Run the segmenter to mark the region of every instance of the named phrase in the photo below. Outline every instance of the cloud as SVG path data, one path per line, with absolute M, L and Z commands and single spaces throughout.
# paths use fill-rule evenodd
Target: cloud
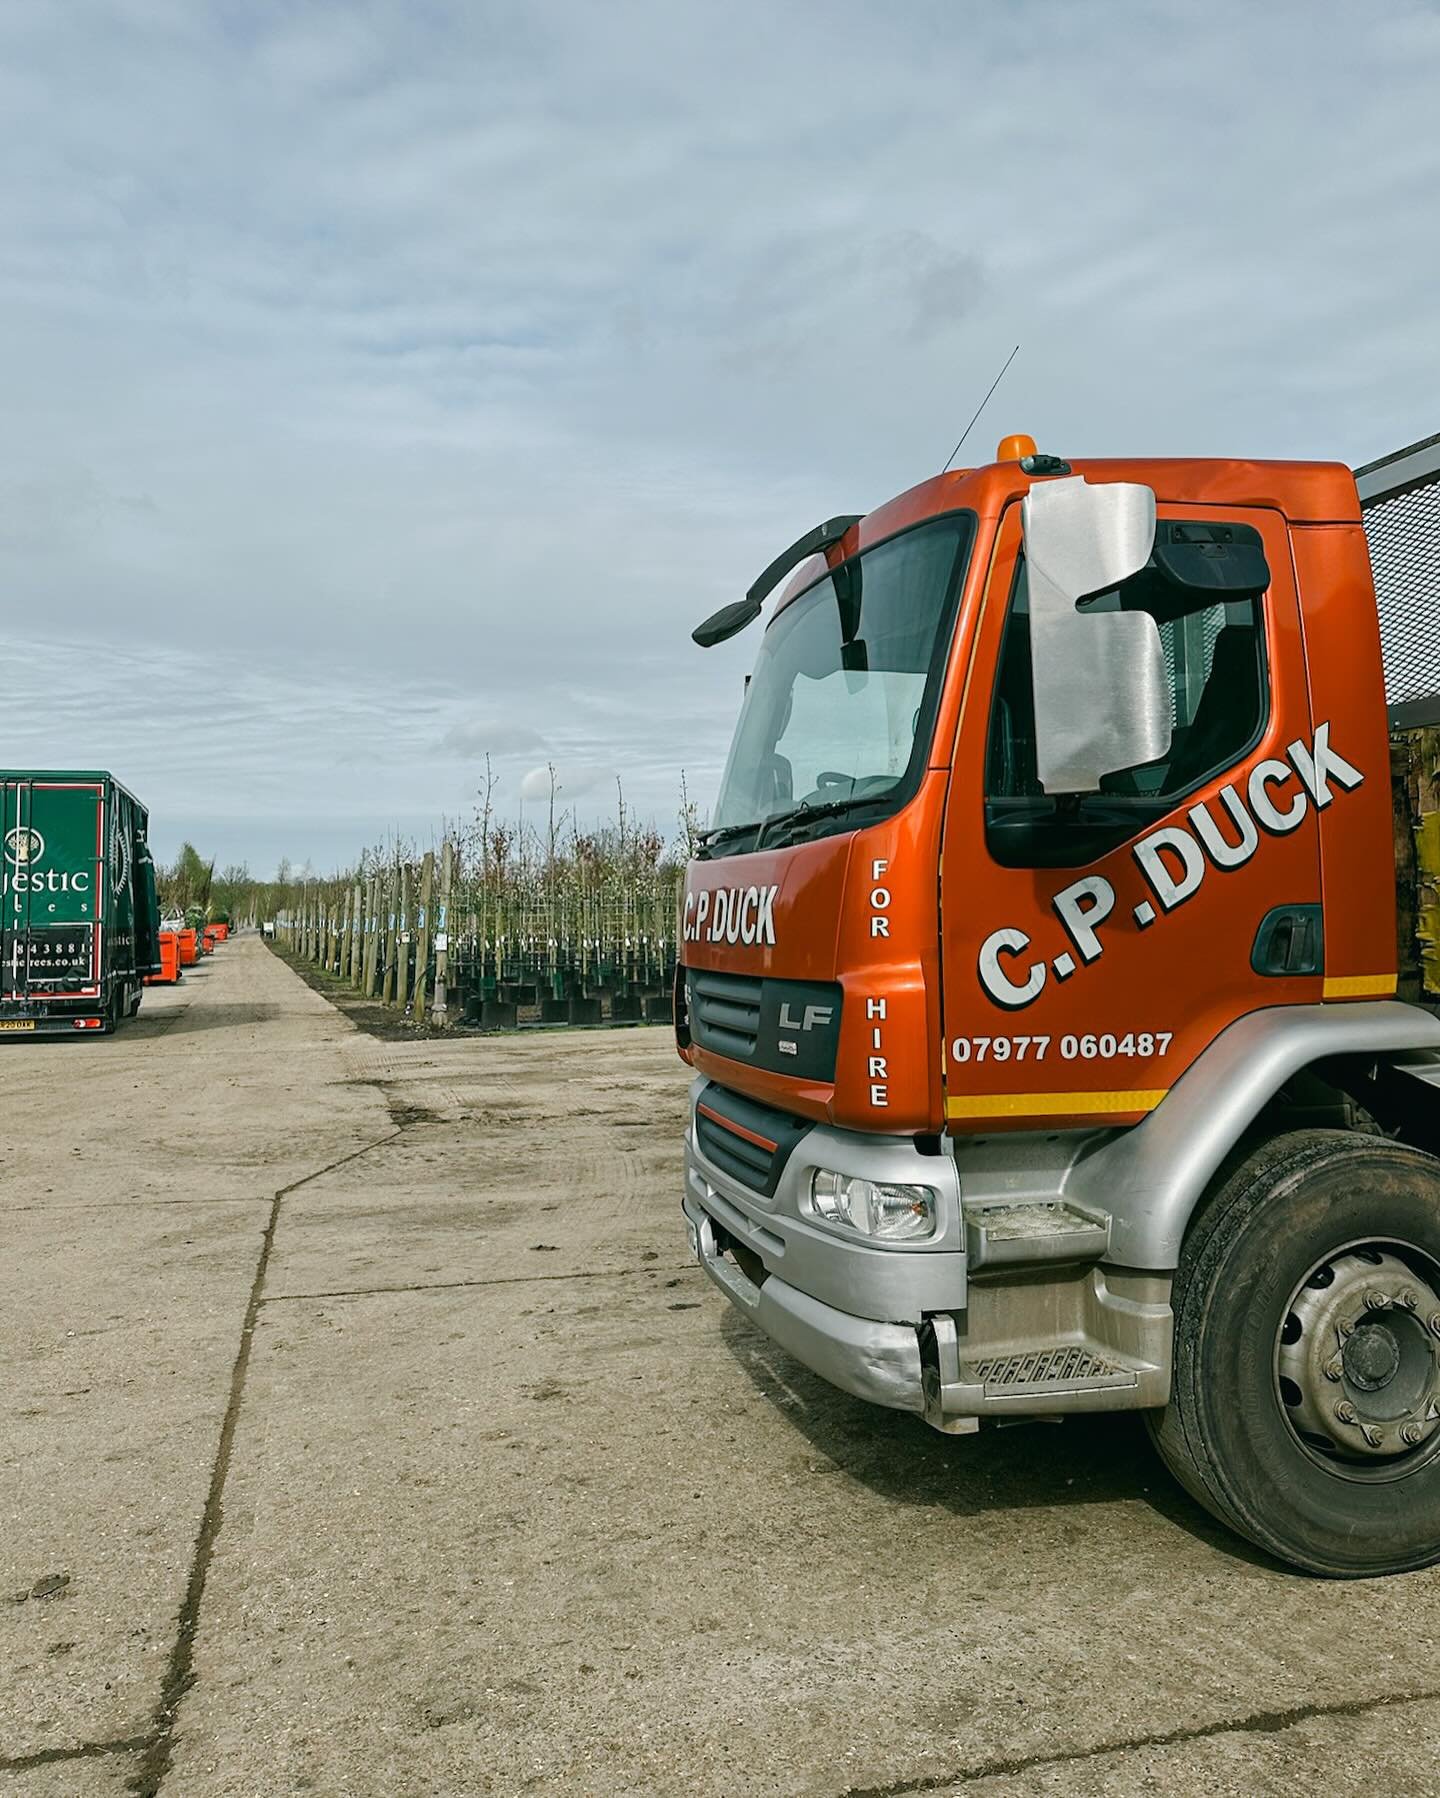
M 130 515 L 154 512 L 154 502 L 144 495 L 126 495 L 109 491 L 85 468 L 73 465 L 55 467 L 42 474 L 18 477 L 0 486 L 0 551 L 51 554 L 101 534 L 107 526 Z
M 553 766 L 554 788 L 557 805 L 569 809 L 576 800 L 606 788 L 613 797 L 615 793 L 615 769 L 581 764 Z M 533 768 L 524 775 L 519 786 L 520 798 L 527 800 L 548 799 L 551 792 L 552 764 Z
M 482 759 L 487 755 L 499 757 L 545 751 L 546 742 L 539 732 L 529 726 L 483 721 L 457 723 L 448 728 L 437 744 L 439 751 L 465 759 Z
M 319 1 L 299 9 L 97 0 L 79 7 L 10 7 L 0 22 L 0 575 L 11 611 L 65 669 L 61 692 L 27 684 L 35 643 L 3 645 L 9 690 L 46 694 L 7 715 L 7 755 L 140 767 L 159 827 L 174 818 L 222 858 L 421 828 L 470 803 L 475 762 L 491 751 L 504 806 L 541 755 L 568 771 L 568 802 L 606 811 L 613 768 L 639 810 L 673 818 L 681 768 L 703 807 L 714 790 L 755 634 L 701 655 L 687 632 L 819 518 L 871 507 L 938 468 L 1013 342 L 1023 350 L 965 449 L 977 459 L 1008 429 L 1064 452 L 1339 456 L 1358 462 L 1439 428 L 1440 336 L 1432 327 L 1440 238 L 1426 228 L 1440 167 L 1440 15 L 1418 0 L 1356 14 L 1339 0 L 1157 5 L 1143 34 L 1124 7 L 823 4 L 525 6 Z

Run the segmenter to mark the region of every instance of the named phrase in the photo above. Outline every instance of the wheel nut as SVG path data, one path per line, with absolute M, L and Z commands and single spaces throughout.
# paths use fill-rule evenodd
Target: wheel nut
M 1409 1445 L 1414 1445 L 1420 1441 L 1422 1434 L 1421 1426 L 1417 1423 L 1411 1422 L 1402 1426 L 1400 1433 L 1402 1440 Z
M 1373 1448 L 1381 1447 L 1382 1437 L 1380 1430 L 1371 1425 L 1362 1425 L 1362 1433 L 1367 1444 Z
M 1325 1365 L 1324 1372 L 1327 1378 L 1333 1381 L 1338 1381 L 1342 1378 L 1344 1366 L 1341 1356 L 1336 1356 Z
M 1414 1310 L 1418 1307 L 1419 1295 L 1414 1289 L 1406 1289 L 1399 1294 L 1400 1303 L 1409 1310 Z
M 1354 1330 L 1354 1323 L 1342 1319 L 1337 1326 L 1340 1337 L 1345 1340 L 1352 1335 Z M 1437 1313 L 1432 1325 L 1436 1334 L 1440 1337 L 1440 1313 Z
M 1368 1308 L 1374 1310 L 1382 1310 L 1389 1307 L 1391 1300 L 1387 1294 L 1377 1289 L 1371 1289 L 1365 1293 L 1365 1303 Z
M 1342 1401 L 1335 1406 L 1334 1413 L 1337 1419 L 1343 1424 L 1354 1424 L 1356 1415 L 1353 1405 L 1348 1401 Z
M 1430 1316 L 1429 1323 L 1429 1327 L 1432 1333 L 1440 1338 L 1440 1311 Z

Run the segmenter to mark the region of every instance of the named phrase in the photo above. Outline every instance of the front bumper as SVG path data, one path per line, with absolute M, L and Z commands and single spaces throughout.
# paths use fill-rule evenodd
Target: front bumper
M 831 1384 L 871 1403 L 916 1413 L 924 1410 L 919 1338 L 914 1326 L 882 1323 L 850 1315 L 823 1303 L 770 1274 L 758 1285 L 723 1254 L 714 1219 L 688 1192 L 683 1202 L 694 1252 L 711 1281 L 770 1338 Z
M 966 1304 L 966 1261 L 958 1182 L 950 1155 L 922 1155 L 910 1138 L 871 1136 L 816 1125 L 790 1153 L 772 1198 L 756 1192 L 706 1158 L 695 1141 L 693 1124 L 686 1137 L 684 1209 L 693 1250 L 711 1281 L 765 1333 L 825 1380 L 869 1402 L 917 1413 L 925 1410 L 920 1336 L 929 1316 L 963 1311 Z M 803 1206 L 816 1167 L 882 1180 L 925 1183 L 938 1193 L 937 1233 L 919 1244 L 878 1244 L 861 1238 L 849 1239 L 811 1219 Z
M 1100 1260 L 1109 1221 L 1073 1211 L 1037 1185 L 1033 1170 L 970 1155 L 963 1176 L 975 1188 L 988 1176 L 995 1191 L 964 1212 L 958 1158 L 945 1145 L 939 1155 L 924 1154 L 911 1138 L 863 1135 L 816 1124 L 790 1146 L 772 1196 L 750 1187 L 708 1155 L 696 1129 L 694 1102 L 686 1138 L 683 1207 L 693 1251 L 710 1280 L 757 1326 L 804 1365 L 838 1388 L 875 1404 L 919 1414 L 945 1432 L 969 1432 L 986 1417 L 1152 1408 L 1168 1399 L 1173 1328 L 1169 1276 L 1128 1269 Z M 937 1194 L 937 1233 L 923 1243 L 887 1244 L 829 1229 L 808 1213 L 807 1202 L 816 1168 L 884 1181 L 928 1184 Z M 700 1080 L 691 1097 L 698 1101 L 709 1083 Z

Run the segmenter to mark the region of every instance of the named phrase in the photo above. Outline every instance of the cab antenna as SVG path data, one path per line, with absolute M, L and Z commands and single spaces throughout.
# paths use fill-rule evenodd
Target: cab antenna
M 991 397 L 1018 353 L 1021 346 L 1017 342 L 1001 368 L 941 470 L 942 474 L 949 469 Z

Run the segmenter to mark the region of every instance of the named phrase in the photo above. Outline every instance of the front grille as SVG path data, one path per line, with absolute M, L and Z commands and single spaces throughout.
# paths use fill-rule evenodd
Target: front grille
M 777 1110 L 711 1083 L 701 1090 L 696 1106 L 694 1122 L 696 1145 L 703 1157 L 743 1186 L 766 1197 L 773 1196 L 786 1163 L 796 1145 L 812 1126 L 808 1120 Z
M 693 968 L 688 972 L 689 1002 L 689 1025 L 692 1039 L 703 1047 L 736 1060 L 751 1060 L 759 1036 L 762 990 L 761 977 Z
M 775 1183 L 773 1175 L 774 1146 L 763 1147 L 743 1138 L 729 1128 L 717 1123 L 697 1108 L 696 1131 L 698 1145 L 706 1158 L 746 1186 L 769 1195 L 773 1193 Z
M 834 1081 L 843 998 L 839 983 L 825 983 L 698 968 L 686 969 L 687 1004 L 685 1026 L 695 1047 L 753 1067 L 807 1081 Z

